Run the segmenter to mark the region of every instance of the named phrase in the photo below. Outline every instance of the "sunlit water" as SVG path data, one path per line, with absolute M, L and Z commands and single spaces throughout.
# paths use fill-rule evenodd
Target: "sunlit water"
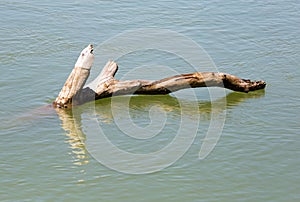
M 300 122 L 299 68 L 300 60 L 300 5 L 297 0 L 279 1 L 141 1 L 135 2 L 101 1 L 9 1 L 3 0 L 0 5 L 0 57 L 1 73 L 0 88 L 1 92 L 0 119 L 1 138 L 0 155 L 0 201 L 187 201 L 300 201 L 300 179 L 299 174 Z M 130 138 L 119 129 L 114 120 L 110 99 L 105 99 L 79 107 L 76 116 L 69 111 L 54 111 L 44 106 L 50 104 L 55 98 L 72 68 L 81 49 L 90 43 L 98 45 L 122 32 L 140 28 L 169 29 L 192 39 L 207 51 L 220 71 L 255 80 L 263 79 L 268 83 L 265 91 L 259 91 L 247 94 L 226 91 L 226 96 L 213 101 L 226 104 L 217 109 L 219 114 L 226 112 L 225 124 L 220 138 L 214 150 L 203 160 L 199 160 L 198 155 L 212 115 L 212 107 L 207 89 L 195 89 L 199 111 L 189 111 L 191 117 L 200 115 L 199 129 L 191 147 L 186 154 L 172 165 L 158 172 L 142 175 L 125 174 L 110 169 L 96 161 L 87 151 L 85 145 L 86 131 L 95 117 L 98 123 L 114 144 L 129 152 L 144 153 L 151 152 L 161 149 L 175 137 L 181 118 L 179 101 L 173 96 L 135 96 L 130 100 L 129 111 L 133 122 L 141 128 L 151 124 L 149 112 L 153 106 L 168 117 L 164 127 L 158 135 L 146 141 Z M 117 78 L 120 79 L 135 67 L 145 66 L 145 73 L 139 68 L 136 74 L 132 73 L 131 78 L 157 79 L 173 74 L 152 69 L 148 66 L 153 64 L 171 67 L 178 73 L 189 73 L 192 69 L 181 59 L 151 51 L 130 54 L 118 60 L 119 68 Z M 95 78 L 103 65 L 98 59 L 91 76 Z M 182 99 L 195 107 L 193 100 L 183 90 Z M 128 99 L 120 97 L 115 101 L 120 110 Z M 101 58 L 101 53 L 96 51 L 96 57 Z

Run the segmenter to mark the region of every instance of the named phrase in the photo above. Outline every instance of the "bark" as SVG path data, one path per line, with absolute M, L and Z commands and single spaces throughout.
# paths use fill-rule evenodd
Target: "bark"
M 83 74 L 84 72 L 75 70 L 75 68 L 69 78 L 74 74 L 79 74 L 73 76 L 78 79 L 74 84 L 68 80 L 67 81 L 64 87 L 67 85 L 69 89 L 73 89 L 71 94 L 68 94 L 68 105 L 57 105 L 57 107 L 69 107 L 71 103 L 74 104 L 82 104 L 89 101 L 100 99 L 113 96 L 139 94 L 157 95 L 168 94 L 182 89 L 204 87 L 221 87 L 236 91 L 248 93 L 249 91 L 253 91 L 265 88 L 266 84 L 264 81 L 252 81 L 239 78 L 233 75 L 217 72 L 198 72 L 187 74 L 182 74 L 162 79 L 157 81 L 139 80 L 120 81 L 115 79 L 114 76 L 118 70 L 118 66 L 114 61 L 109 61 L 105 66 L 100 74 L 100 75 L 97 87 L 94 91 L 88 87 L 83 89 L 81 84 L 84 84 L 88 74 Z M 59 100 L 64 94 L 61 92 L 57 99 Z M 71 95 L 77 95 L 72 99 Z M 80 93 L 74 92 L 79 89 Z M 57 104 L 57 100 L 53 103 Z M 73 85 L 77 86 L 73 87 Z

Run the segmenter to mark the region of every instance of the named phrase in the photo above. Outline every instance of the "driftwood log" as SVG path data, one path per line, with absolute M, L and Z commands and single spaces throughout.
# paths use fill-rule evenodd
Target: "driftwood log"
M 113 61 L 108 61 L 100 74 L 100 79 L 95 90 L 93 90 L 87 87 L 83 88 L 84 85 L 88 77 L 94 59 L 93 50 L 93 46 L 89 44 L 81 53 L 76 63 L 74 68 L 56 99 L 53 103 L 53 107 L 65 108 L 69 108 L 74 105 L 78 105 L 90 101 L 120 95 L 145 94 L 151 95 L 164 94 L 168 94 L 182 89 L 202 87 L 221 87 L 236 91 L 248 93 L 249 91 L 253 91 L 265 88 L 266 84 L 264 81 L 252 81 L 239 78 L 233 75 L 217 72 L 198 72 L 173 76 L 156 81 L 142 80 L 138 80 L 120 81 L 115 79 L 114 76 L 118 69 L 118 65 Z

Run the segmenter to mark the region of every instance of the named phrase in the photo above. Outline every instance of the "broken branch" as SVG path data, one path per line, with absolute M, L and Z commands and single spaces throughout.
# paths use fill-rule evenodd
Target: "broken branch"
M 142 94 L 146 95 L 146 94 L 150 95 L 167 94 L 180 90 L 188 88 L 209 87 L 221 87 L 236 91 L 248 93 L 249 91 L 253 91 L 265 88 L 266 84 L 264 81 L 252 81 L 239 78 L 233 75 L 217 72 L 197 72 L 189 74 L 182 74 L 162 79 L 157 81 L 139 80 L 120 81 L 115 79 L 114 76 L 118 69 L 118 65 L 113 61 L 109 61 L 105 66 L 100 74 L 98 84 L 95 91 L 89 88 L 89 87 L 82 89 L 85 82 L 89 74 L 89 70 L 94 58 L 91 56 L 80 59 L 81 55 L 78 60 L 84 60 L 81 66 L 89 66 L 87 67 L 75 67 L 65 84 L 62 90 L 53 104 L 55 107 L 66 108 L 70 107 L 72 103 L 74 105 L 82 104 L 89 101 L 115 96 L 122 95 Z M 92 53 L 91 48 L 86 48 Z M 84 71 L 88 69 L 88 73 Z

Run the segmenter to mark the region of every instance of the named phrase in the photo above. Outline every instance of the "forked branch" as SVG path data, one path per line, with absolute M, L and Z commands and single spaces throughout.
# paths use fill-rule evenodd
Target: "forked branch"
M 109 61 L 105 66 L 100 74 L 97 87 L 95 90 L 88 88 L 89 87 L 82 89 L 87 78 L 92 64 L 93 57 L 88 55 L 88 56 L 82 59 L 87 61 L 81 63 L 83 67 L 79 67 L 75 65 L 75 67 L 65 84 L 59 95 L 53 104 L 55 107 L 66 108 L 70 107 L 74 105 L 82 104 L 89 101 L 100 99 L 108 97 L 121 95 L 144 94 L 152 95 L 163 94 L 168 94 L 182 89 L 204 87 L 221 87 L 236 91 L 248 93 L 249 91 L 253 91 L 265 88 L 266 84 L 264 81 L 253 81 L 242 79 L 230 74 L 215 72 L 198 72 L 173 76 L 156 81 L 142 80 L 138 80 L 120 81 L 115 79 L 114 76 L 118 69 L 118 65 L 113 61 Z M 92 54 L 92 50 L 91 46 L 83 50 Z M 82 53 L 76 64 L 81 60 Z M 89 64 L 85 67 L 84 67 L 84 63 Z M 78 71 L 78 69 L 82 69 L 85 71 Z M 68 97 L 63 97 L 64 95 L 68 95 Z M 76 78 L 75 81 L 71 78 Z

